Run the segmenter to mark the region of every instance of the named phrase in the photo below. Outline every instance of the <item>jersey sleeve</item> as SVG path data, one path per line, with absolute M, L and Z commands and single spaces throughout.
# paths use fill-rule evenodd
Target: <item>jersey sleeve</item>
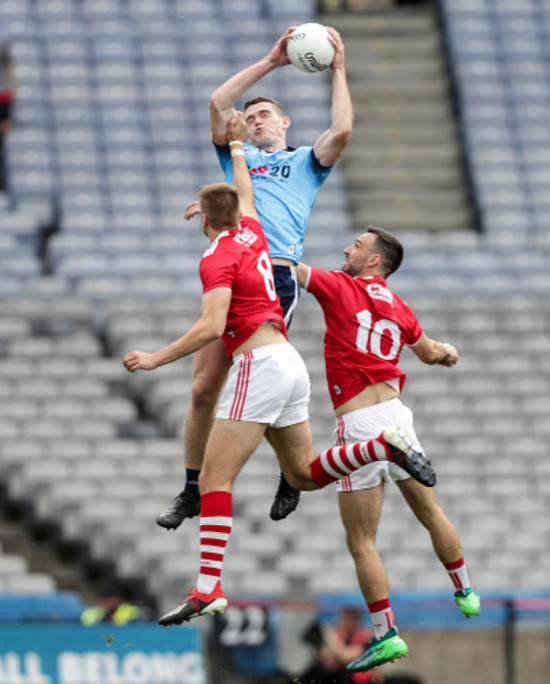
M 403 302 L 403 317 L 405 325 L 404 328 L 405 336 L 405 343 L 409 346 L 415 346 L 419 341 L 423 334 L 423 330 L 410 306 Z
M 316 156 L 312 147 L 310 150 L 308 157 L 308 161 L 310 165 L 311 173 L 316 182 L 318 186 L 321 186 L 328 176 L 332 170 L 333 166 L 326 167 L 322 165 Z
M 329 300 L 338 295 L 339 287 L 338 277 L 336 273 L 316 268 L 310 267 L 310 271 L 308 280 L 306 286 L 307 291 L 314 295 L 318 299 Z
M 239 262 L 238 255 L 234 252 L 227 250 L 217 251 L 201 259 L 199 271 L 203 287 L 203 294 L 212 290 L 219 288 L 225 288 L 232 289 Z
M 260 222 L 256 219 L 250 216 L 243 215 L 241 218 L 241 225 L 247 227 L 255 233 L 259 235 L 263 235 L 263 229 Z
M 227 168 L 231 161 L 231 156 L 229 144 L 221 145 L 214 144 L 215 151 L 222 169 L 225 172 Z

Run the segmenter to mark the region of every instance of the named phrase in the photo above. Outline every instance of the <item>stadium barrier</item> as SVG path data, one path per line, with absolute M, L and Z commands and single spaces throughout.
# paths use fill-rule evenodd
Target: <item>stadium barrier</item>
M 0 623 L 0 684 L 206 684 L 207 680 L 200 629 L 196 626 L 166 629 L 152 623 L 136 624 L 118 627 L 107 624 L 85 627 L 77 623 L 56 624 Z
M 550 594 L 535 593 L 512 596 L 501 593 L 482 592 L 482 614 L 467 621 L 459 611 L 448 593 L 420 592 L 394 592 L 391 596 L 400 631 L 410 645 L 409 658 L 388 666 L 387 673 L 413 673 L 427 682 L 482 684 L 545 684 L 550 670 L 550 651 L 547 647 L 550 630 Z M 291 680 L 306 667 L 311 658 L 311 651 L 304 639 L 305 631 L 315 622 L 335 624 L 340 610 L 345 606 L 365 607 L 361 595 L 355 593 L 321 596 L 315 601 L 231 600 L 225 615 L 216 615 L 207 643 L 207 657 L 213 682 L 227 684 L 246 682 L 268 684 Z M 221 673 L 234 672 L 235 678 L 221 677 Z M 290 679 L 280 679 L 280 672 L 285 672 Z
M 297 601 L 261 599 L 231 600 L 225 614 L 195 621 L 183 627 L 161 628 L 154 622 L 130 624 L 120 628 L 106 623 L 85 628 L 78 621 L 79 603 L 66 596 L 55 606 L 55 602 L 31 597 L 0 597 L 0 684 L 244 684 L 280 684 L 283 672 L 293 678 L 307 666 L 312 654 L 303 636 L 313 622 L 335 623 L 343 606 L 364 607 L 360 595 L 354 594 L 322 596 L 313 601 Z M 546 682 L 550 665 L 550 652 L 547 647 L 550 630 L 550 594 L 526 593 L 514 596 L 496 593 L 483 593 L 482 616 L 466 620 L 457 609 L 448 593 L 394 592 L 392 602 L 401 632 L 411 647 L 409 657 L 388 667 L 390 673 L 413 673 L 429 682 L 481 684 L 542 684 Z

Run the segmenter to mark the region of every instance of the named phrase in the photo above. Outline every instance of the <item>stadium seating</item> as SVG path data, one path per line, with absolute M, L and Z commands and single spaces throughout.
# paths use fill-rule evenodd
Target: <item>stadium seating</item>
M 313 17 L 313 3 L 275 0 L 254 3 L 205 0 L 97 0 L 1 1 L 0 21 L 12 38 L 19 85 L 17 128 L 9 140 L 9 160 L 16 210 L 0 208 L 0 463 L 8 497 L 33 508 L 34 517 L 56 529 L 60 539 L 85 545 L 92 560 L 114 567 L 120 580 L 143 583 L 150 594 L 170 600 L 194 581 L 198 558 L 197 521 L 186 522 L 177 533 L 169 535 L 154 524 L 154 516 L 178 490 L 183 475 L 180 430 L 189 399 L 192 365 L 188 360 L 149 374 L 126 375 L 119 358 L 130 348 L 153 349 L 179 336 L 198 314 L 200 305 L 197 263 L 205 245 L 195 223 L 185 225 L 181 212 L 201 183 L 222 178 L 208 136 L 207 97 L 221 80 L 263 53 L 284 27 Z M 415 411 L 419 436 L 438 467 L 440 497 L 462 534 L 474 579 L 482 589 L 543 588 L 548 582 L 543 573 L 525 573 L 526 565 L 543 567 L 550 530 L 543 506 L 548 467 L 540 448 L 548 434 L 547 400 L 550 312 L 542 303 L 550 290 L 547 202 L 550 167 L 547 143 L 550 91 L 547 81 L 550 16 L 541 3 L 453 0 L 441 3 L 453 75 L 458 89 L 464 144 L 484 233 L 405 234 L 406 262 L 390 283 L 411 302 L 430 335 L 455 342 L 463 357 L 453 370 L 424 368 L 407 352 L 402 361 L 409 378 L 403 398 Z M 278 481 L 278 467 L 268 445 L 261 445 L 240 477 L 235 489 L 236 531 L 228 550 L 225 590 L 238 595 L 349 591 L 357 586 L 338 513 L 335 489 L 303 495 L 299 511 L 288 520 L 272 524 L 267 512 Z M 395 589 L 447 588 L 448 579 L 433 555 L 428 538 L 390 487 L 378 541 Z M 303 260 L 325 268 L 338 268 L 351 234 L 343 176 L 337 167 L 318 197 Z M 290 143 L 311 142 L 328 124 L 326 83 L 290 68 L 272 73 L 260 89 L 287 102 L 292 120 Z M 292 329 L 292 339 L 305 356 L 313 382 L 312 422 L 317 450 L 330 444 L 333 420 L 326 389 L 322 356 L 323 321 L 316 303 L 305 293 Z M 33 590 L 24 574 L 19 580 L 0 581 L 0 591 Z M 53 584 L 42 577 L 34 586 L 51 591 Z M 220 30 L 219 11 L 234 31 Z M 514 553 L 521 538 L 523 553 Z
M 54 593 L 56 589 L 54 580 L 46 574 L 30 572 L 26 560 L 22 557 L 15 554 L 4 553 L 0 546 L 0 594 L 12 595 L 21 594 L 45 595 Z

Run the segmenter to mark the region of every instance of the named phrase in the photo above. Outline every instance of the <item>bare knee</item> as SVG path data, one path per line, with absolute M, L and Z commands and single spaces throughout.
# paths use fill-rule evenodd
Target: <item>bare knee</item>
M 223 381 L 214 375 L 206 372 L 194 377 L 191 395 L 191 401 L 194 409 L 200 411 L 210 411 L 216 406 Z
M 355 535 L 346 534 L 346 541 L 347 547 L 355 563 L 360 563 L 360 561 L 368 557 L 373 550 L 375 550 L 375 545 L 374 540 L 367 536 Z
M 310 491 L 319 489 L 319 485 L 314 481 L 308 473 L 304 473 L 297 471 L 290 471 L 283 469 L 284 476 L 288 484 L 292 487 L 300 491 Z

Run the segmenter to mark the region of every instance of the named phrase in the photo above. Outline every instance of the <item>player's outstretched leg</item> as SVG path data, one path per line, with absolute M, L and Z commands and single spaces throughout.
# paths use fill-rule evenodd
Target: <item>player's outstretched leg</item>
M 422 452 L 416 450 L 412 442 L 403 430 L 395 425 L 386 429 L 375 439 L 365 442 L 358 442 L 342 446 L 331 447 L 323 452 L 311 462 L 311 477 L 321 488 L 342 478 L 369 463 L 380 461 L 390 461 L 400 466 L 416 480 L 425 486 L 432 487 L 436 482 L 436 476 L 430 461 Z
M 282 520 L 295 510 L 299 502 L 300 494 L 301 492 L 290 485 L 281 472 L 279 485 L 270 512 L 270 518 L 275 521 Z
M 212 615 L 216 613 L 223 613 L 228 603 L 219 581 L 218 581 L 213 591 L 209 594 L 201 594 L 195 587 L 190 590 L 187 597 L 181 605 L 166 614 L 159 619 L 159 624 L 165 626 L 178 625 L 197 617 L 201 615 Z
M 185 519 L 198 516 L 201 511 L 201 505 L 198 481 L 204 454 L 215 416 L 219 395 L 231 363 L 224 351 L 223 339 L 213 341 L 194 355 L 194 373 L 190 407 L 184 422 L 184 449 L 186 456 L 186 479 L 184 489 L 175 497 L 167 508 L 157 515 L 156 524 L 168 530 L 176 530 Z
M 404 640 L 398 634 L 397 629 L 394 627 L 387 631 L 385 635 L 380 638 L 374 637 L 369 643 L 365 652 L 358 659 L 347 665 L 346 669 L 350 672 L 364 672 L 396 660 L 408 654 L 408 647 Z

